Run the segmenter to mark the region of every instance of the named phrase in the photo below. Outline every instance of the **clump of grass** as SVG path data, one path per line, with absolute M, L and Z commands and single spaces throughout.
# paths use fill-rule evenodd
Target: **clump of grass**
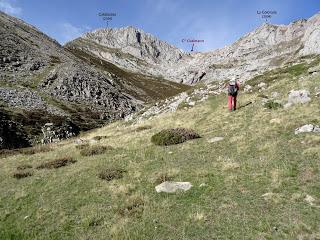
M 122 169 L 114 168 L 108 168 L 103 170 L 98 174 L 98 176 L 99 178 L 107 181 L 111 181 L 115 179 L 119 179 L 123 178 L 123 175 L 126 171 Z
M 49 169 L 58 168 L 72 164 L 76 162 L 77 161 L 70 157 L 65 157 L 63 158 L 54 160 L 46 162 L 43 163 L 36 167 L 38 169 Z
M 33 172 L 29 171 L 18 171 L 14 173 L 13 172 L 13 177 L 17 179 L 20 179 L 28 177 L 33 175 Z
M 18 170 L 20 171 L 32 168 L 32 165 L 26 164 L 25 164 L 18 166 L 17 169 Z
M 110 146 L 102 146 L 100 145 L 90 146 L 89 145 L 81 149 L 80 154 L 83 156 L 88 156 L 99 155 L 104 153 L 108 151 L 114 149 Z
M 28 148 L 24 148 L 20 149 L 19 150 L 20 153 L 26 155 L 33 155 L 38 153 L 47 152 L 51 151 L 52 149 L 47 145 L 39 145 L 32 147 Z
M 195 132 L 194 130 L 182 128 L 177 128 L 173 129 L 169 129 L 163 130 L 156 134 L 151 137 L 151 142 L 157 145 L 170 145 L 182 143 L 188 140 L 199 138 L 200 138 L 200 135 Z
M 135 131 L 139 132 L 151 129 L 153 127 L 149 125 L 144 125 L 146 126 L 141 126 L 136 128 Z
M 264 105 L 266 108 L 276 110 L 283 107 L 282 104 L 271 100 L 267 101 Z
M 157 176 L 155 180 L 155 184 L 157 184 L 157 185 L 162 183 L 166 181 L 172 181 L 173 179 L 173 177 L 168 175 L 167 173 L 163 173 L 165 174 L 161 174 Z
M 92 138 L 93 140 L 100 141 L 100 140 L 108 138 L 108 136 L 96 136 Z
M 129 199 L 127 203 L 122 207 L 118 209 L 118 213 L 122 216 L 141 216 L 144 210 L 144 202 L 142 198 L 140 197 L 136 197 Z
M 76 145 L 76 149 L 81 150 L 89 147 L 90 145 L 87 143 L 82 144 Z
M 266 99 L 270 98 L 266 95 L 262 94 L 258 94 L 258 96 L 257 97 Z

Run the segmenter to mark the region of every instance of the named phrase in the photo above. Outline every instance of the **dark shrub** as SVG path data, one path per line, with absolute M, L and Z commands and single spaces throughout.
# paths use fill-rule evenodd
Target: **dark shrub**
M 116 179 L 120 179 L 123 178 L 123 175 L 126 171 L 122 169 L 112 168 L 108 168 L 110 169 L 105 169 L 98 174 L 98 177 L 101 179 L 109 181 Z
M 75 160 L 70 157 L 63 157 L 65 158 L 58 159 L 51 161 L 50 161 L 43 163 L 36 167 L 38 169 L 49 169 L 58 168 L 72 164 L 76 162 L 76 160 Z
M 282 104 L 271 100 L 269 101 L 267 101 L 264 105 L 266 108 L 271 109 L 275 109 L 275 110 L 283 107 Z
M 108 136 L 96 136 L 91 139 L 95 140 L 100 141 L 100 140 L 108 138 Z
M 201 136 L 194 131 L 190 129 L 180 128 L 176 128 L 174 129 L 169 129 L 163 130 L 160 132 L 152 136 L 151 140 L 153 144 L 160 145 L 170 145 L 182 143 L 188 140 L 199 138 Z
M 28 164 L 24 164 L 19 166 L 18 165 L 17 170 L 21 170 L 19 171 L 27 169 L 32 168 L 32 166 Z
M 25 178 L 33 175 L 33 173 L 29 171 L 17 171 L 19 172 L 15 172 L 13 175 L 14 178 L 19 179 Z
M 81 149 L 80 154 L 83 156 L 88 156 L 99 155 L 104 153 L 108 151 L 108 150 L 112 150 L 113 148 L 110 146 L 98 146 L 100 145 L 90 146 L 89 145 Z
M 158 175 L 155 180 L 155 184 L 157 184 L 157 185 L 162 183 L 166 181 L 172 181 L 173 179 L 173 177 L 168 175 L 167 173 L 163 174 L 163 173 L 159 175 Z

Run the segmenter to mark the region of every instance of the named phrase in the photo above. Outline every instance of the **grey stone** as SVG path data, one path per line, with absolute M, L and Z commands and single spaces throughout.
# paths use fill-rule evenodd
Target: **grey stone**
M 174 182 L 166 181 L 160 184 L 155 187 L 156 191 L 156 192 L 161 193 L 159 192 L 173 193 L 177 191 L 177 190 L 181 190 L 186 191 L 190 189 L 191 189 L 192 185 L 190 182 Z
M 307 125 L 303 125 L 303 126 L 296 129 L 295 130 L 295 134 L 304 133 L 320 133 L 320 128 L 319 126 L 310 124 L 305 124 Z
M 218 142 L 224 140 L 224 137 L 215 137 L 210 139 L 207 141 L 210 143 Z
M 283 107 L 287 108 L 293 105 L 298 104 L 304 104 L 310 101 L 311 101 L 310 95 L 309 91 L 305 90 L 292 90 L 289 94 L 288 99 L 288 103 Z

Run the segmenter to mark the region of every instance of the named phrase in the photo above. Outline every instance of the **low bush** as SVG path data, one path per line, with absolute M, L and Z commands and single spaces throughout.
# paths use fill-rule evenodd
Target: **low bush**
M 146 126 L 141 126 L 136 128 L 135 131 L 139 132 L 142 131 L 148 130 L 152 128 L 152 126 L 148 125 L 144 125 Z
M 32 168 L 32 166 L 28 164 L 24 164 L 19 166 L 18 165 L 17 170 L 21 170 L 19 171 Z
M 123 175 L 126 171 L 122 169 L 114 168 L 109 168 L 101 171 L 98 175 L 99 178 L 104 180 L 109 181 L 116 179 L 120 179 L 123 178 Z
M 182 128 L 176 128 L 174 129 L 169 129 L 163 130 L 156 134 L 151 137 L 151 142 L 155 144 L 156 145 L 170 145 L 182 143 L 188 140 L 199 138 L 200 138 L 200 135 L 195 132 L 194 130 Z
M 264 105 L 265 107 L 269 109 L 273 109 L 275 110 L 283 107 L 282 104 L 271 100 L 269 101 L 267 101 Z
M 49 169 L 58 168 L 72 164 L 76 162 L 77 161 L 70 157 L 65 157 L 63 158 L 54 160 L 46 162 L 43 163 L 36 167 L 38 169 Z
M 92 138 L 93 140 L 100 141 L 100 140 L 108 138 L 108 136 L 96 136 Z
M 104 153 L 108 151 L 114 149 L 110 146 L 106 146 L 96 145 L 92 146 L 88 145 L 88 146 L 83 147 L 80 152 L 81 155 L 84 156 L 88 156 L 99 155 Z
M 14 178 L 19 179 L 25 178 L 33 175 L 33 172 L 29 171 L 17 171 L 19 172 L 15 172 L 13 175 Z

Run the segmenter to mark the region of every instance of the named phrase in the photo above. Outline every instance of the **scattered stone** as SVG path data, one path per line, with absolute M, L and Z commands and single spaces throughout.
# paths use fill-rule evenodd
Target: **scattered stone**
M 293 90 L 289 92 L 288 102 L 289 103 L 285 104 L 285 108 L 291 107 L 292 105 L 297 104 L 304 104 L 310 101 L 311 101 L 310 94 L 310 92 L 306 90 L 296 90 L 298 91 Z
M 272 92 L 271 95 L 272 98 L 277 98 L 279 95 L 279 93 L 277 92 Z
M 245 85 L 244 90 L 244 92 L 252 92 L 252 86 L 250 85 Z
M 311 196 L 307 194 L 305 198 L 303 199 L 312 206 L 316 205 L 315 204 L 314 201 L 315 203 L 315 199 Z
M 43 137 L 41 141 L 44 144 L 51 143 L 55 143 L 60 141 L 64 139 L 70 138 L 79 134 L 79 129 L 76 125 L 69 121 L 67 121 L 62 124 L 58 125 L 54 125 L 53 123 L 46 123 L 42 129 Z
M 190 182 L 171 182 L 167 181 L 160 184 L 155 187 L 156 192 L 161 193 L 159 192 L 173 193 L 177 191 L 177 190 L 181 190 L 186 191 L 190 189 L 191 189 L 192 185 Z
M 198 186 L 200 187 L 204 187 L 209 186 L 205 183 L 202 183 Z
M 224 140 L 224 137 L 215 137 L 210 139 L 207 141 L 210 143 L 218 142 Z
M 320 133 L 320 127 L 316 125 L 308 124 L 305 125 L 299 128 L 295 129 L 295 134 L 304 133 Z
M 268 85 L 266 83 L 262 82 L 257 85 L 258 87 L 258 88 L 262 89 L 266 89 L 264 88 Z

